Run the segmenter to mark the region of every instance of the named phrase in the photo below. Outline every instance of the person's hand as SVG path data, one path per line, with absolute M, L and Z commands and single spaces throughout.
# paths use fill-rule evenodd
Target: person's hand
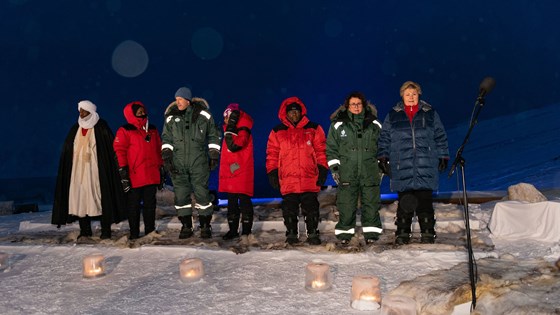
M 121 184 L 124 192 L 126 193 L 130 191 L 131 187 L 131 182 L 130 182 L 128 166 L 123 167 L 119 168 L 119 174 L 121 178 Z
M 270 184 L 275 190 L 279 190 L 280 188 L 279 177 L 278 173 L 278 169 L 275 169 L 268 173 L 267 174 Z
M 238 130 L 237 128 L 237 124 L 239 119 L 240 114 L 239 110 L 235 110 L 231 112 L 229 116 L 228 121 L 226 128 L 226 132 L 237 134 Z
M 438 170 L 441 174 L 442 173 L 447 169 L 448 164 L 448 160 L 443 158 L 440 158 L 439 161 Z
M 170 174 L 178 174 L 178 172 L 174 165 L 173 160 L 173 151 L 167 148 L 162 150 L 162 158 L 164 162 L 164 167 L 166 171 Z
M 381 172 L 386 175 L 390 177 L 391 175 L 391 170 L 389 161 L 387 158 L 383 157 L 378 160 L 378 166 Z
M 339 165 L 340 164 L 335 164 L 331 166 L 330 167 L 331 175 L 333 179 L 337 185 L 340 185 Z
M 209 162 L 209 166 L 211 171 L 215 170 L 218 167 L 219 163 L 219 157 L 220 153 L 218 150 L 214 149 L 210 149 L 209 152 L 209 158 L 210 158 Z
M 318 165 L 318 179 L 316 183 L 317 186 L 323 186 L 326 180 L 328 172 L 328 169 L 321 165 Z

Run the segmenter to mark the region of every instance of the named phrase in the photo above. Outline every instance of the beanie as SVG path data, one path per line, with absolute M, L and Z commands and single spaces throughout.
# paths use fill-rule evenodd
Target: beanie
M 224 118 L 228 117 L 231 112 L 235 110 L 239 110 L 239 104 L 235 103 L 230 103 L 226 109 L 223 114 Z
M 80 111 L 80 109 L 83 109 L 91 113 L 95 113 L 96 111 L 96 105 L 91 102 L 92 101 L 87 100 L 83 100 L 78 103 L 78 111 Z
M 180 97 L 190 101 L 192 98 L 192 94 L 190 89 L 186 87 L 180 87 L 175 94 L 175 97 Z
M 292 110 L 297 110 L 301 112 L 302 110 L 301 105 L 295 102 L 288 104 L 286 108 L 286 112 L 288 112 Z

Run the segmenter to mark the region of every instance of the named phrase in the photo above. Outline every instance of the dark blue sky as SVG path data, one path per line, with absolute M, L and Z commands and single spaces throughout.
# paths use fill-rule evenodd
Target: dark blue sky
M 254 130 L 257 177 L 264 175 L 264 152 L 269 131 L 276 124 L 278 107 L 284 98 L 297 95 L 307 104 L 310 118 L 328 129 L 328 117 L 351 90 L 361 90 L 378 108 L 381 120 L 399 99 L 398 89 L 405 80 L 419 81 L 424 91 L 423 98 L 437 108 L 446 126 L 452 126 L 469 120 L 480 82 L 485 76 L 493 76 L 497 82 L 479 118 L 484 119 L 556 103 L 560 100 L 560 32 L 556 15 L 560 8 L 558 1 L 494 1 L 490 3 L 463 1 L 236 1 L 147 1 L 65 1 L 7 0 L 0 3 L 0 31 L 2 112 L 0 126 L 4 139 L 0 152 L 0 178 L 55 176 L 61 144 L 69 128 L 77 119 L 77 101 L 88 98 L 98 105 L 98 111 L 115 131 L 125 121 L 121 111 L 129 101 L 142 100 L 148 108 L 151 120 L 161 129 L 164 109 L 173 99 L 174 91 L 182 85 L 190 86 L 194 95 L 206 98 L 219 123 L 224 108 L 231 102 L 237 102 L 257 119 Z

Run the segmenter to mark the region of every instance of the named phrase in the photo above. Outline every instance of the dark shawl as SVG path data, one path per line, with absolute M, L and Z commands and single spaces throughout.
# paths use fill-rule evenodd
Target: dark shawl
M 116 158 L 113 147 L 114 134 L 104 119 L 100 119 L 93 129 L 96 141 L 101 196 L 102 216 L 96 218 L 101 220 L 102 226 L 109 226 L 113 223 L 117 223 L 127 218 L 125 204 L 125 195 L 122 189 Z M 51 223 L 60 226 L 75 221 L 77 217 L 69 215 L 69 193 L 71 176 L 73 161 L 73 151 L 74 139 L 79 127 L 77 122 L 70 130 L 64 142 L 60 159 L 58 172 L 55 189 Z

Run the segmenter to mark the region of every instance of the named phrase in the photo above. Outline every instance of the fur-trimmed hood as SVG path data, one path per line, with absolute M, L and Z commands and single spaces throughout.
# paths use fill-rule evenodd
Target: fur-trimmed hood
M 344 113 L 348 110 L 346 105 L 342 104 L 337 110 L 330 115 L 330 120 L 333 121 L 340 120 L 343 118 L 342 113 Z M 364 108 L 365 112 L 366 117 L 369 111 L 377 120 L 377 110 L 374 104 L 367 102 L 367 104 Z
M 201 110 L 206 110 L 210 109 L 210 107 L 208 103 L 205 99 L 197 97 L 193 97 L 191 101 L 191 105 L 189 106 L 193 106 L 196 111 L 196 109 Z M 177 114 L 180 112 L 177 106 L 177 105 L 176 101 L 172 101 L 168 106 L 165 111 L 164 117 L 165 116 L 167 116 Z

